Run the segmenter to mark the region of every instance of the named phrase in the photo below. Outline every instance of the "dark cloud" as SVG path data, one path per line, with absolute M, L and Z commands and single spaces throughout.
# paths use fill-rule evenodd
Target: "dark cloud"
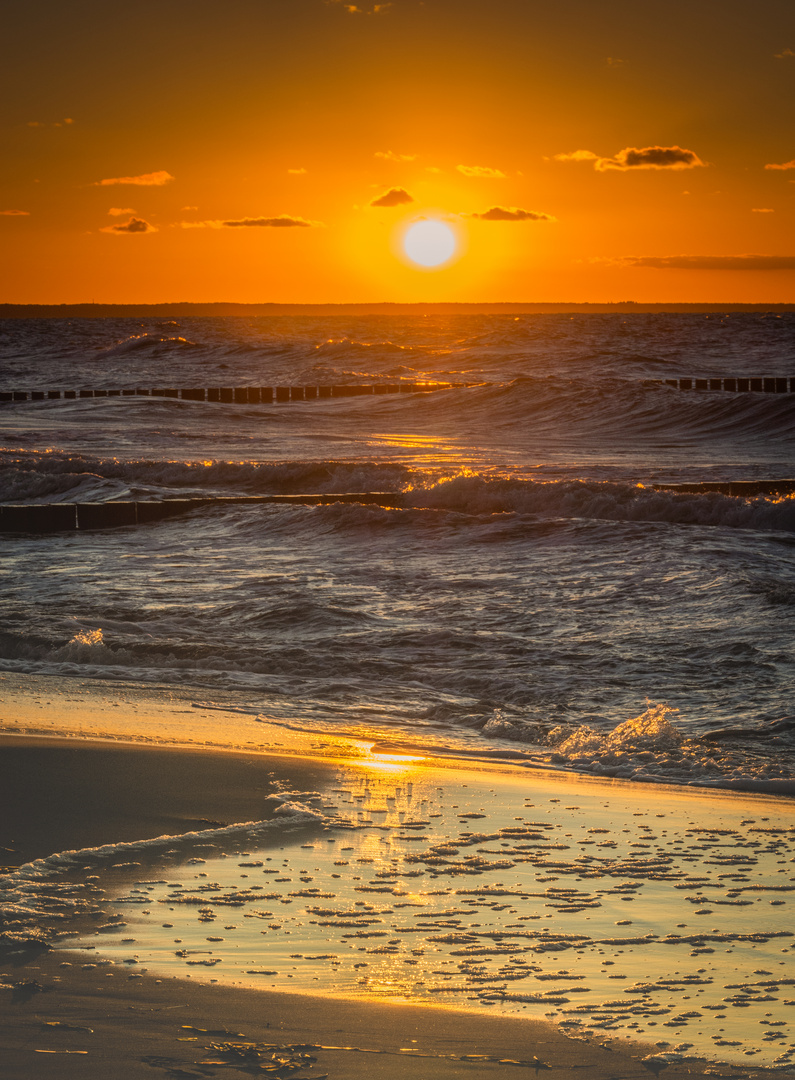
M 601 157 L 589 150 L 577 150 L 571 153 L 561 153 L 554 156 L 554 161 L 569 162 L 593 161 L 596 171 L 606 171 L 610 170 L 627 171 L 635 169 L 656 170 L 679 170 L 706 166 L 695 152 L 675 145 L 670 147 L 652 146 L 643 148 L 627 147 L 612 157 Z
M 616 157 L 597 160 L 595 167 L 600 171 L 611 169 L 627 170 L 634 169 L 650 169 L 659 170 L 668 169 L 679 170 L 703 166 L 704 164 L 693 151 L 676 146 L 667 147 L 651 146 L 643 148 L 627 147 L 614 156 Z
M 387 192 L 370 203 L 371 207 L 394 207 L 414 202 L 413 198 L 408 192 L 401 188 L 391 188 Z
M 227 220 L 220 223 L 225 227 L 268 227 L 275 228 L 304 227 L 312 227 L 319 224 L 308 220 L 287 215 L 280 215 L 276 217 L 247 218 L 236 220 Z
M 554 217 L 545 213 L 529 211 L 518 208 L 508 208 L 496 206 L 483 213 L 473 213 L 472 217 L 487 221 L 504 221 L 509 222 L 532 221 L 555 221 Z
M 127 233 L 131 234 L 155 232 L 157 229 L 141 218 L 131 217 L 129 221 L 123 224 L 111 225 L 102 228 L 101 231 L 111 233 L 117 233 L 122 234 Z
M 624 265 L 660 269 L 711 270 L 795 270 L 795 255 L 765 255 L 748 254 L 744 255 L 709 256 L 685 255 L 662 257 L 645 256 L 637 257 L 627 257 L 620 261 Z

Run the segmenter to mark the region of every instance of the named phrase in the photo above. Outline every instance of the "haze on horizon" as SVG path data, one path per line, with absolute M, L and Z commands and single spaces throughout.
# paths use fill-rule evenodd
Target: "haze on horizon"
M 149 303 L 181 300 L 297 303 L 406 301 L 783 302 L 795 301 L 795 138 L 790 117 L 795 93 L 795 7 L 785 0 L 678 0 L 646 6 L 631 0 L 562 0 L 554 5 L 528 0 L 394 0 L 382 3 L 329 0 L 123 0 L 101 1 L 9 0 L 4 4 L 0 183 L 1 303 Z M 456 238 L 455 254 L 435 267 L 412 262 L 403 248 L 404 231 L 424 218 L 444 222 Z

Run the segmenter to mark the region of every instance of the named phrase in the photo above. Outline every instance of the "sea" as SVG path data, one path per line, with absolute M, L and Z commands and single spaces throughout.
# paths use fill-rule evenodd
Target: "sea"
M 188 689 L 204 707 L 233 697 L 238 713 L 318 738 L 355 737 L 400 750 L 524 764 L 623 780 L 795 794 L 795 494 L 772 483 L 795 476 L 795 393 L 683 390 L 665 380 L 795 376 L 795 313 L 420 315 L 145 318 L 9 319 L 0 323 L 0 391 L 450 383 L 451 389 L 254 404 L 140 396 L 14 401 L 0 403 L 0 502 L 17 504 L 384 492 L 381 502 L 316 505 L 218 502 L 172 519 L 111 529 L 0 535 L 0 671 Z M 231 711 L 218 707 L 216 737 L 222 746 Z M 761 482 L 736 494 L 733 481 Z

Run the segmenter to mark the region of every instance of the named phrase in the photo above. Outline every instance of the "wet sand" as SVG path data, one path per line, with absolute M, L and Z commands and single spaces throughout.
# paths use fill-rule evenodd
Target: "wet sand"
M 281 1076 L 355 1078 L 499 1077 L 554 1069 L 561 1075 L 632 1078 L 649 1075 L 639 1059 L 654 1048 L 636 1046 L 630 1055 L 569 1039 L 544 1022 L 473 1015 L 435 1007 L 385 1004 L 216 986 L 93 966 L 84 968 L 75 952 L 6 948 L 0 967 L 0 1049 L 5 1080 L 56 1078 L 134 1080 L 156 1076 L 205 1076 L 271 1061 L 275 1043 L 285 1064 Z M 277 776 L 293 785 L 314 787 L 331 778 L 333 767 L 312 762 L 168 748 L 156 749 L 6 735 L 0 741 L 0 789 L 3 793 L 3 844 L 7 863 L 16 863 L 57 850 L 191 830 L 213 821 L 250 820 L 262 813 L 262 798 Z M 318 1059 L 313 1063 L 301 1061 L 302 1052 Z
M 8 868 L 57 852 L 196 833 L 201 837 L 236 822 L 263 821 L 274 815 L 274 790 L 310 791 L 327 814 L 308 836 L 274 834 L 269 849 L 241 842 L 190 860 L 188 846 L 119 871 L 106 855 L 81 854 L 82 869 L 106 887 L 101 915 L 128 921 L 100 940 L 94 926 L 49 952 L 6 941 L 0 964 L 0 1044 L 8 1080 L 48 1077 L 202 1076 L 260 1067 L 283 1045 L 280 1077 L 499 1077 L 526 1068 L 617 1078 L 704 1071 L 705 1062 L 686 1059 L 694 1027 L 713 1020 L 696 1006 L 728 983 L 738 990 L 715 1006 L 731 1037 L 739 1019 L 765 1025 L 750 1037 L 715 1044 L 738 1047 L 759 1076 L 761 1039 L 776 1038 L 776 1053 L 793 1044 L 779 1013 L 791 967 L 785 905 L 792 875 L 793 808 L 785 802 L 495 769 L 456 771 L 402 764 L 51 738 L 0 736 L 1 858 Z M 263 942 L 255 908 L 240 906 L 254 874 L 267 873 L 276 843 L 282 879 L 262 878 L 288 906 Z M 229 949 L 253 947 L 286 961 L 288 948 L 298 993 L 285 993 L 287 965 L 278 979 L 243 979 Z M 453 964 L 439 972 L 437 1004 L 405 1004 L 417 967 L 402 968 L 401 983 L 377 985 L 393 964 Z M 647 986 L 662 931 L 684 912 L 689 925 L 663 954 L 679 978 Z M 723 917 L 774 927 L 773 942 L 709 936 Z M 608 970 L 613 981 L 611 1002 L 564 996 Z M 339 967 L 297 952 L 304 932 L 343 952 Z M 201 890 L 209 872 L 218 878 L 208 908 L 179 904 L 172 889 Z M 199 941 L 212 943 L 218 968 L 187 967 Z M 439 1007 L 457 987 L 471 1008 Z M 737 1063 L 708 1067 L 722 1076 L 749 1075 Z M 763 869 L 785 893 L 757 890 Z M 681 998 L 679 1014 L 659 1006 L 662 994 Z M 113 718 L 120 731 L 137 720 L 118 708 Z M 226 858 L 244 847 L 251 846 L 252 862 Z M 332 905 L 308 927 L 314 903 Z M 325 888 L 329 899 L 291 900 Z M 776 1075 L 795 1076 L 786 1054 Z M 550 1007 L 570 1032 L 547 1022 Z M 736 974 L 741 959 L 757 982 Z M 157 880 L 136 881 L 157 866 Z M 50 707 L 43 726 L 59 721 Z M 305 892 L 287 892 L 308 878 Z
M 267 812 L 262 799 L 274 789 L 275 776 L 292 787 L 311 790 L 330 777 L 328 766 L 298 757 L 272 759 L 262 754 L 184 749 L 48 737 L 0 735 L 0 789 L 2 801 L 2 835 L 0 839 L 0 863 L 13 867 L 55 852 L 187 832 L 216 826 L 261 819 Z
M 72 955 L 58 953 L 11 970 L 6 960 L 3 982 L 16 981 L 17 989 L 0 993 L 0 1052 L 5 1080 L 149 1080 L 153 1077 L 197 1077 L 258 1072 L 257 1065 L 271 1065 L 275 1049 L 286 1067 L 273 1075 L 304 1080 L 326 1076 L 333 1080 L 491 1080 L 550 1072 L 551 1077 L 590 1077 L 596 1080 L 648 1080 L 649 1072 L 640 1060 L 644 1047 L 612 1050 L 567 1039 L 546 1023 L 474 1015 L 448 1010 L 214 987 L 172 979 L 157 980 L 148 975 L 105 978 L 103 973 L 62 966 Z M 672 1065 L 666 1076 L 687 1076 L 686 1070 Z

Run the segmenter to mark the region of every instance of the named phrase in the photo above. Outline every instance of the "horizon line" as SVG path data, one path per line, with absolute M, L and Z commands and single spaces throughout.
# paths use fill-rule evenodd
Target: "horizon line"
M 100 302 L 90 301 L 47 303 L 0 303 L 0 317 L 25 317 L 31 315 L 101 314 L 116 311 L 132 315 L 138 312 L 151 315 L 161 310 L 171 314 L 177 309 L 187 314 L 252 314 L 258 311 L 262 314 L 356 314 L 419 310 L 423 312 L 489 314 L 555 313 L 591 311 L 600 312 L 615 310 L 648 313 L 658 311 L 673 312 L 697 312 L 795 310 L 795 301 L 756 302 L 730 301 L 637 301 L 628 299 L 613 301 L 439 301 L 249 302 L 227 301 L 163 301 L 143 303 L 129 302 Z

